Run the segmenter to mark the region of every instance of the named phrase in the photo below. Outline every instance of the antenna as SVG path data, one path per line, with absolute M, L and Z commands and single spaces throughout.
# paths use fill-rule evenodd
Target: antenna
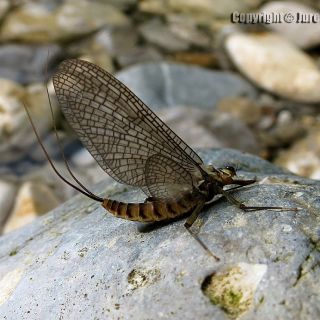
M 61 174 L 57 169 L 52 160 L 42 141 L 38 132 L 25 102 L 23 104 L 25 109 L 30 123 L 36 136 L 38 142 L 45 155 L 45 156 L 49 163 L 52 168 L 59 178 L 61 179 L 70 186 L 88 197 L 96 201 L 103 202 L 104 199 L 94 194 L 89 190 L 80 182 L 78 178 L 75 177 L 65 156 L 63 149 L 62 144 L 57 131 L 54 114 L 50 97 L 47 84 L 46 87 L 46 91 L 49 103 L 54 131 L 59 147 L 61 154 L 67 169 L 69 173 L 73 179 L 78 185 L 78 186 L 70 182 L 65 178 Z M 48 63 L 47 63 L 45 71 L 46 79 L 47 77 L 47 67 Z M 49 57 L 49 51 L 48 54 L 47 60 L 48 62 Z
M 45 155 L 45 156 L 49 163 L 52 168 L 59 178 L 61 179 L 70 186 L 88 197 L 94 200 L 101 202 L 103 202 L 103 198 L 97 196 L 90 192 L 91 193 L 86 192 L 77 186 L 70 182 L 61 175 L 55 166 L 46 149 L 43 144 L 35 126 L 25 103 L 23 103 L 25 109 L 31 125 L 36 136 L 38 142 Z M 74 181 L 78 182 L 77 179 Z

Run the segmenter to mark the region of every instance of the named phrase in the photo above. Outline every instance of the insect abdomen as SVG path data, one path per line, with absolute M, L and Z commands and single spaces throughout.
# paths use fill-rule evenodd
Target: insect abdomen
M 196 201 L 187 197 L 183 197 L 177 200 L 171 200 L 165 201 L 161 200 L 157 201 L 153 201 L 142 203 L 125 203 L 114 200 L 109 199 L 105 199 L 102 205 L 106 209 L 115 216 L 121 218 L 134 221 L 147 222 L 158 221 L 170 219 L 175 218 L 182 215 L 192 209 L 196 205 Z

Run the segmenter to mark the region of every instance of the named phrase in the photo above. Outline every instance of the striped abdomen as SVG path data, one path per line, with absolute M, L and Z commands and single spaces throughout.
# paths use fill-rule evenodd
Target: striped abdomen
M 129 220 L 144 222 L 148 222 L 165 220 L 175 218 L 182 215 L 186 213 L 196 206 L 199 200 L 200 199 L 195 198 L 189 193 L 178 199 L 173 199 L 152 201 L 143 203 L 125 203 L 114 200 L 109 199 L 105 199 L 102 205 L 106 209 L 111 213 L 117 217 Z

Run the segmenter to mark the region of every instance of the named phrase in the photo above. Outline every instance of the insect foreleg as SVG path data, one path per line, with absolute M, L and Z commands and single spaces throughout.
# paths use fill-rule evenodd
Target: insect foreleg
M 220 259 L 220 258 L 213 254 L 206 245 L 198 236 L 197 234 L 196 234 L 190 229 L 195 221 L 199 215 L 205 204 L 204 200 L 203 202 L 200 202 L 195 208 L 191 214 L 187 219 L 184 225 L 187 230 L 192 237 L 201 245 L 203 249 L 217 261 L 221 260 Z
M 244 211 L 250 211 L 269 210 L 289 211 L 296 211 L 299 209 L 295 208 L 278 207 L 274 206 L 247 206 L 243 203 L 239 201 L 230 194 L 229 193 L 229 192 L 222 189 L 220 191 L 223 196 L 230 202 L 239 208 Z

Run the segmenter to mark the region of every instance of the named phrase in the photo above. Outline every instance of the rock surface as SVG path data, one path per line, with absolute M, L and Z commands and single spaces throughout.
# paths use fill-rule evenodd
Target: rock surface
M 320 94 L 318 88 L 320 81 L 320 72 L 316 64 L 308 55 L 301 51 L 284 38 L 274 33 L 265 32 L 261 33 L 246 34 L 236 33 L 229 36 L 226 41 L 226 48 L 233 62 L 240 71 L 259 86 L 273 93 L 292 100 L 302 102 L 315 103 L 320 101 Z
M 143 101 L 151 107 L 159 108 L 178 105 L 179 106 L 197 106 L 205 108 L 211 108 L 215 106 L 217 102 L 226 97 L 240 96 L 255 97 L 257 93 L 253 87 L 246 81 L 240 77 L 230 72 L 225 72 L 209 71 L 203 68 L 192 66 L 173 64 L 164 62 L 162 63 L 151 63 L 130 67 L 123 71 L 117 73 L 116 77 L 125 84 Z
M 57 45 L 47 45 L 37 46 L 9 44 L 0 46 L 0 77 L 12 80 L 22 84 L 26 84 L 43 81 L 43 82 L 47 81 L 48 74 L 50 74 L 50 71 L 46 71 L 51 65 L 54 60 L 58 57 L 61 52 L 61 48 Z
M 3 163 L 11 161 L 16 161 L 28 152 L 30 147 L 34 142 L 34 134 L 29 123 L 24 106 L 28 107 L 29 111 L 32 115 L 34 121 L 37 125 L 38 131 L 40 135 L 46 133 L 51 125 L 51 113 L 47 110 L 48 99 L 45 86 L 41 84 L 35 84 L 25 88 L 9 80 L 4 79 L 0 79 L 1 92 L 0 93 L 0 151 L 1 155 L 0 159 L 0 163 Z M 53 108 L 55 113 L 55 105 L 53 102 Z
M 104 26 L 114 27 L 127 25 L 129 21 L 121 11 L 111 5 L 101 2 L 82 0 L 66 0 L 66 1 L 54 3 L 38 3 L 28 2 L 14 9 L 13 11 L 4 22 L 0 34 L 0 39 L 6 41 L 27 41 L 30 43 L 45 43 L 55 41 L 66 41 L 78 36 L 83 36 L 95 31 Z
M 13 210 L 8 220 L 5 225 L 3 232 L 6 233 L 19 228 L 24 225 L 34 220 L 37 216 L 42 215 L 46 213 L 59 205 L 59 201 L 54 195 L 51 190 L 46 184 L 27 182 L 22 185 L 18 191 L 17 196 Z
M 273 15 L 280 14 L 283 18 L 285 14 L 291 14 L 294 20 L 290 23 L 275 23 L 265 24 L 268 28 L 279 33 L 298 46 L 307 49 L 319 45 L 320 41 L 320 35 L 319 12 L 301 3 L 288 1 L 289 2 L 281 1 L 273 1 L 266 4 L 259 9 L 261 13 Z
M 305 137 L 297 142 L 292 146 L 288 149 L 284 151 L 276 158 L 275 163 L 295 173 L 296 174 L 314 179 L 320 179 L 320 128 L 313 130 Z
M 240 177 L 249 178 L 256 177 L 261 182 L 233 192 L 235 197 L 251 205 L 277 205 L 302 208 L 298 211 L 255 211 L 245 213 L 223 199 L 205 209 L 194 227 L 200 237 L 214 253 L 222 259 L 219 263 L 215 262 L 184 229 L 182 220 L 154 229 L 116 218 L 106 213 L 100 205 L 79 195 L 52 212 L 20 230 L 5 235 L 0 241 L 0 285 L 0 319 L 131 319 L 135 320 L 160 319 L 226 319 L 242 313 L 242 319 L 316 319 L 319 315 L 317 299 L 320 293 L 319 244 L 319 201 L 320 183 L 292 175 L 259 158 L 231 150 L 219 150 L 198 152 L 205 162 L 211 161 L 218 167 L 227 162 L 238 165 Z M 130 201 L 143 200 L 142 194 L 115 183 L 111 184 L 101 183 L 92 191 L 119 199 Z

